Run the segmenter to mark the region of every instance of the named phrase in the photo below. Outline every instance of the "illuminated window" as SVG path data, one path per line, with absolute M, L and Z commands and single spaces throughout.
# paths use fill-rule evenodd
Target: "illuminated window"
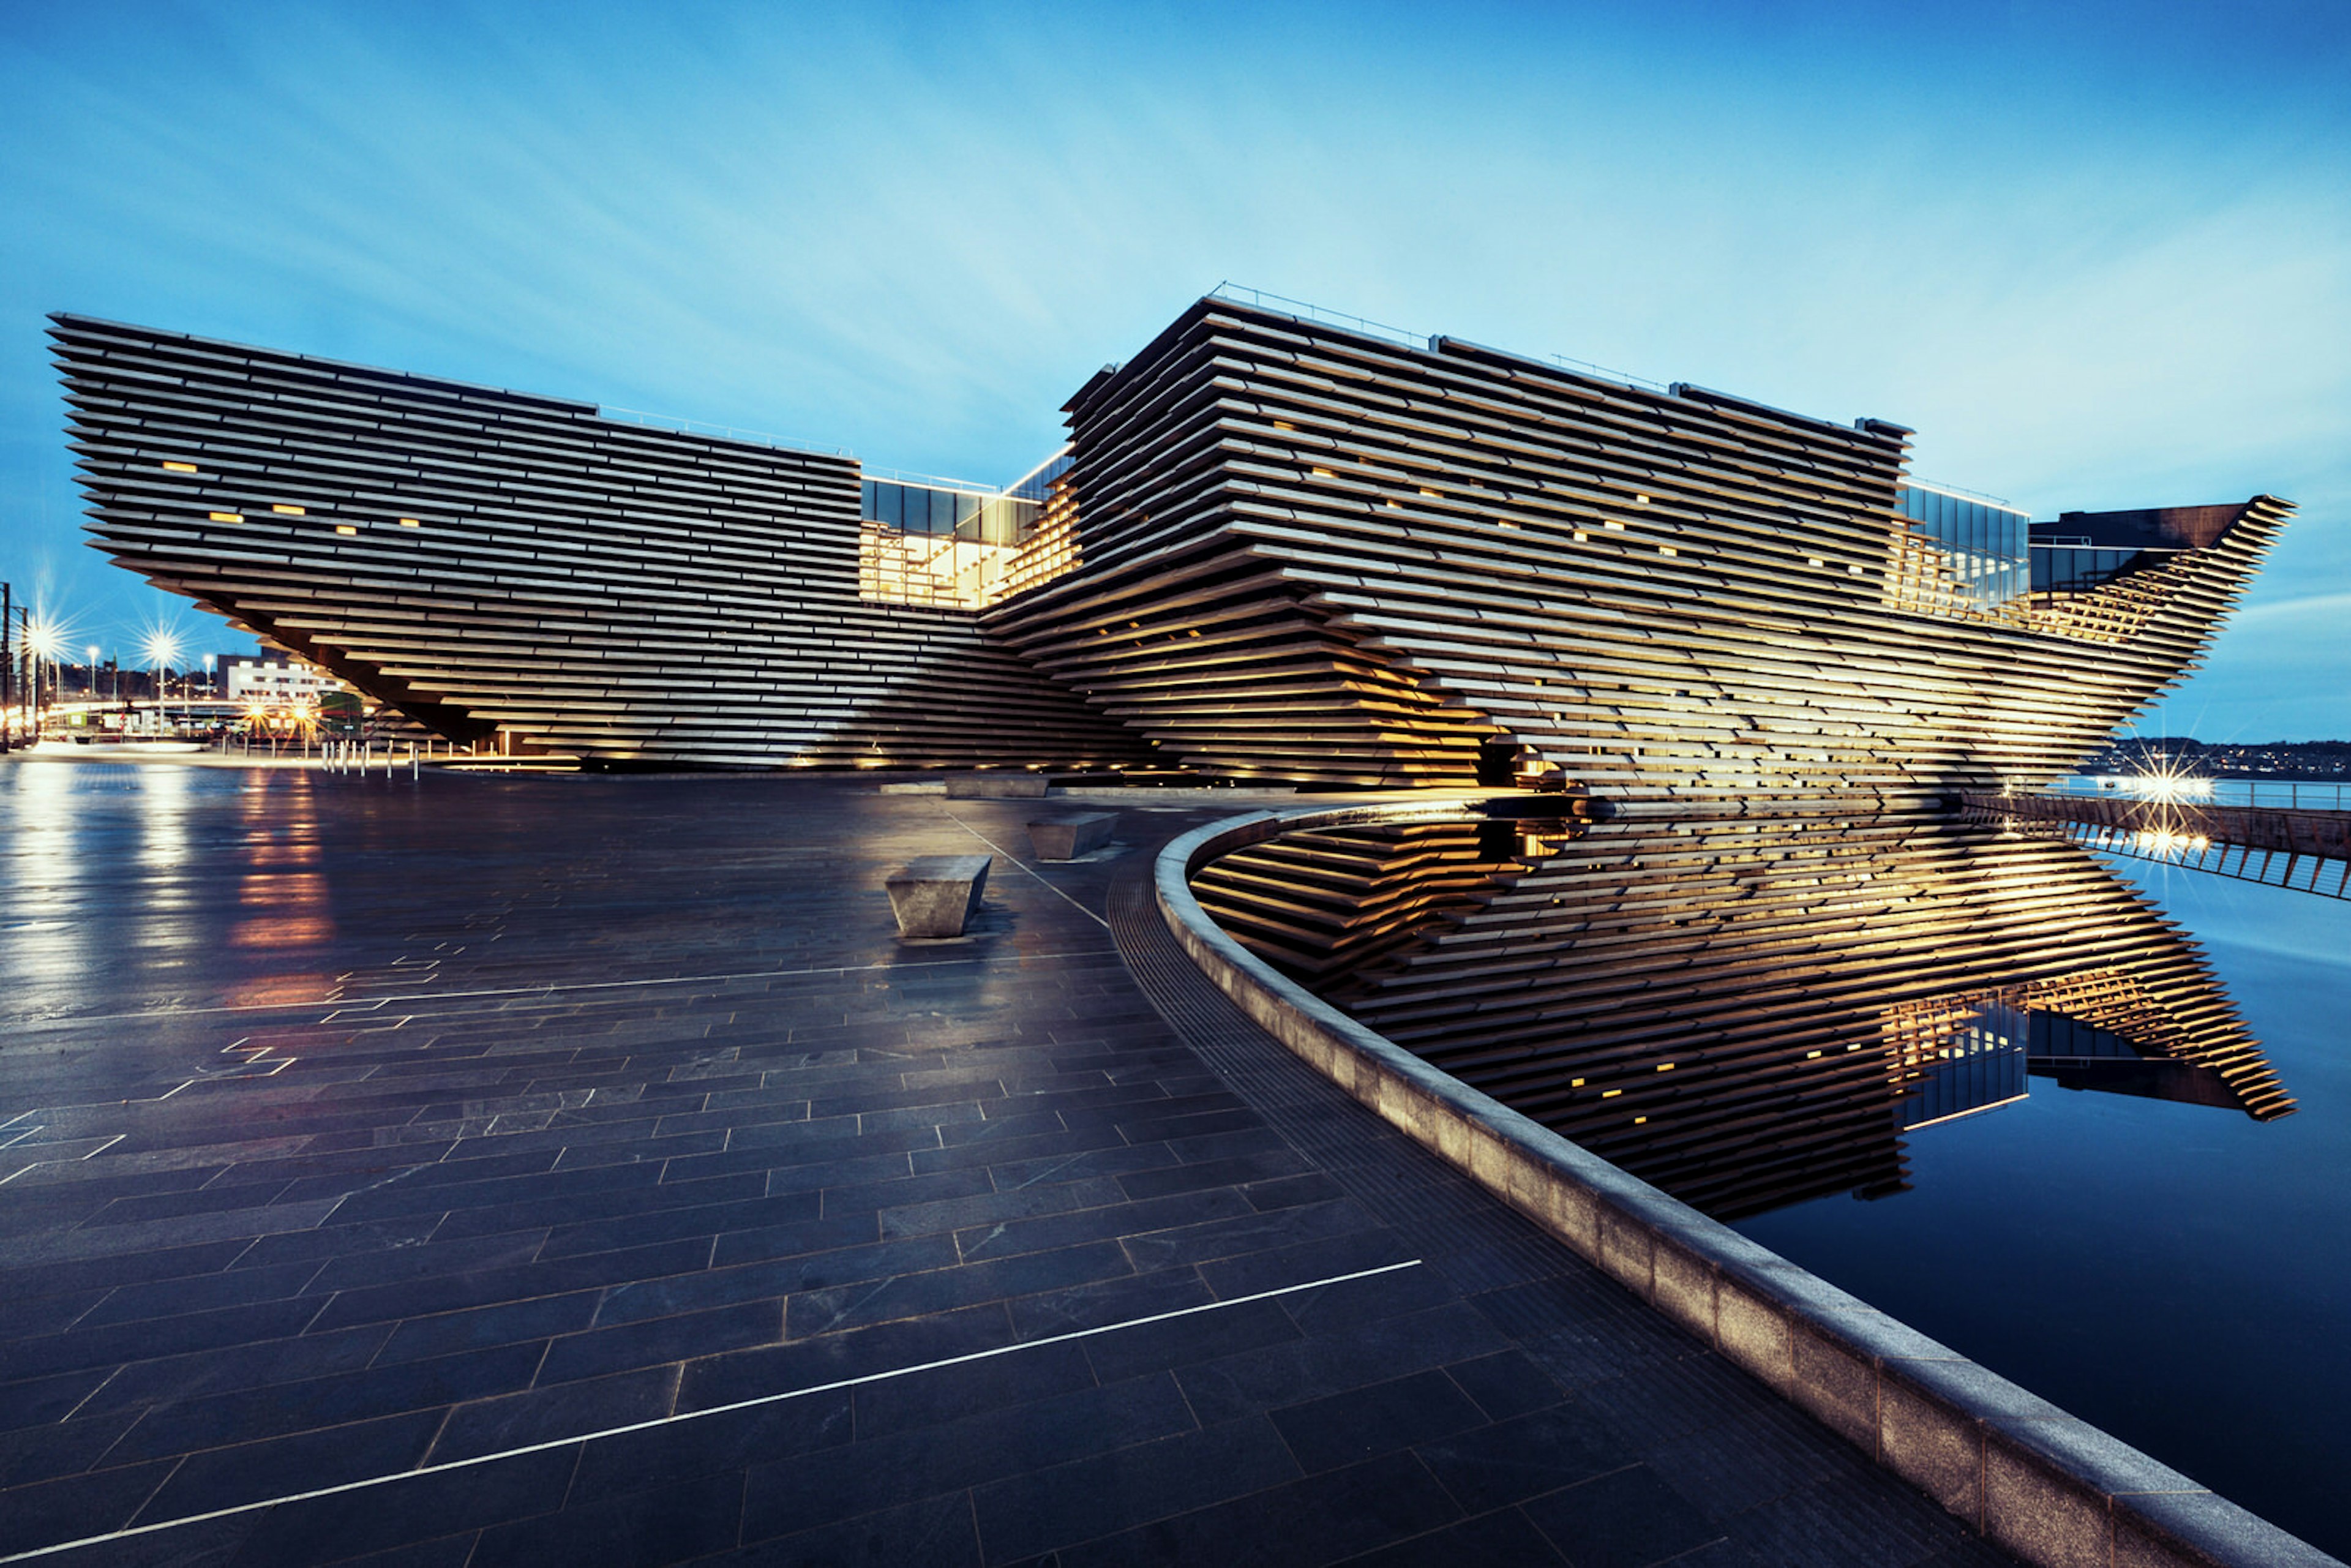
M 406 528 L 418 528 L 422 526 L 420 520 L 416 518 L 404 517 L 398 519 L 399 526 Z
M 358 531 L 356 527 L 350 525 L 337 525 L 335 530 L 338 535 L 346 536 L 355 536 Z
M 166 460 L 161 465 L 165 470 L 179 473 L 195 473 L 199 471 L 194 464 Z
M 1321 466 L 1314 466 L 1310 470 L 1313 476 L 1325 478 L 1335 477 L 1333 470 Z
M 306 508 L 300 506 L 278 504 L 273 504 L 271 510 L 275 513 L 283 515 L 298 516 L 306 515 Z
M 210 520 L 225 523 L 239 523 L 245 520 L 242 514 L 231 512 L 213 511 L 208 514 Z

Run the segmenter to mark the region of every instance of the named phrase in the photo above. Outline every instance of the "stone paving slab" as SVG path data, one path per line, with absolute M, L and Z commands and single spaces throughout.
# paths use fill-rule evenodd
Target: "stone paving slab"
M 1125 852 L 1060 866 L 1028 862 L 1023 803 L 880 794 L 853 781 L 799 779 L 351 778 L 19 760 L 0 769 L 9 834 L 0 871 L 0 1551 L 55 1563 L 1155 1562 L 1998 1563 L 1997 1552 L 1305 1071 L 1203 984 L 1145 915 L 1148 849 L 1204 815 L 1123 803 Z M 897 942 L 882 879 L 911 856 L 996 853 L 982 910 L 959 944 Z

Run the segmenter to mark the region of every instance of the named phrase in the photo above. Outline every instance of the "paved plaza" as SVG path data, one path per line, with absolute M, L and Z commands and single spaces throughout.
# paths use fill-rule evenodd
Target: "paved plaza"
M 1151 851 L 1217 812 L 1194 794 L 1123 811 L 1113 845 L 1071 865 L 1029 864 L 1023 827 L 1040 804 L 885 793 L 855 777 L 374 776 L 33 758 L 0 760 L 0 1561 L 87 1563 L 1080 1563 L 1950 1564 L 2006 1562 L 1938 1511 L 1299 1064 L 1207 985 L 1172 943 L 1149 899 Z M 996 855 L 977 924 L 959 940 L 900 943 L 883 879 L 914 855 Z

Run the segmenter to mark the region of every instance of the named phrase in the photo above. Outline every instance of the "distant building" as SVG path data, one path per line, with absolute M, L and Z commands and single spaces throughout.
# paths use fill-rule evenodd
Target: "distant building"
M 230 701 L 283 706 L 302 698 L 315 702 L 321 694 L 344 689 L 340 682 L 303 664 L 287 658 L 245 657 L 222 661 L 223 695 Z

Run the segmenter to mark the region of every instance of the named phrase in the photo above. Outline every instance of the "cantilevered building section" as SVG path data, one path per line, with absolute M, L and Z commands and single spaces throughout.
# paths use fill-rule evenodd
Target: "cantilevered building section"
M 456 738 L 490 733 L 594 761 L 824 766 L 1135 763 L 1339 786 L 1500 783 L 1522 768 L 1618 795 L 1799 793 L 1906 797 L 1923 789 L 2031 785 L 2060 774 L 2191 668 L 2291 510 L 2281 501 L 2030 520 L 2009 507 L 1911 482 L 1905 428 L 1871 419 L 1838 425 L 1689 386 L 1643 385 L 1465 343 L 1336 325 L 1220 294 L 1199 300 L 1130 362 L 1098 374 L 1070 401 L 1068 453 L 1004 491 L 879 477 L 846 457 L 627 425 L 592 407 L 60 316 L 54 329 L 100 548 Z
M 2059 775 L 2191 666 L 2290 510 L 2271 498 L 2197 512 L 2193 541 L 2102 580 L 2048 570 L 2020 515 L 1907 486 L 1906 429 L 1872 419 L 1840 426 L 1694 387 L 1645 388 L 1440 337 L 1419 344 L 1211 297 L 1194 306 L 1132 362 L 1096 378 L 1071 402 L 1081 567 L 987 613 L 988 630 L 1189 764 L 1214 770 L 1355 784 L 1470 783 L 1482 747 L 1518 749 L 1603 791 L 1902 790 L 1925 785 L 2028 783 Z
M 591 760 L 772 766 L 1134 762 L 1146 746 L 979 634 L 961 583 L 1019 570 L 1017 541 L 959 540 L 1040 501 L 865 482 L 854 459 L 622 423 L 584 402 L 503 392 L 61 315 L 52 329 L 74 413 L 73 436 L 99 548 L 160 586 L 183 593 L 457 740 L 505 731 L 526 746 Z M 884 490 L 896 509 L 886 527 L 863 517 Z

